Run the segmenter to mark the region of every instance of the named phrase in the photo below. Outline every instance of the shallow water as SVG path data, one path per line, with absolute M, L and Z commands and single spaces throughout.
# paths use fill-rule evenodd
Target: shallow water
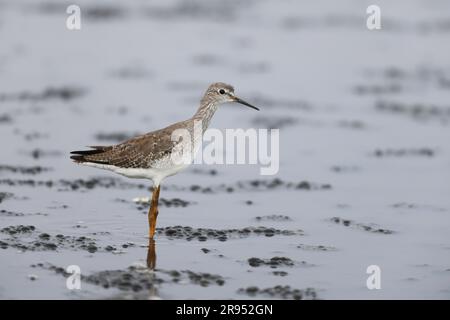
M 116 5 L 79 0 L 82 11 L 82 31 L 68 31 L 65 27 L 65 8 L 56 1 L 5 1 L 0 1 L 0 133 L 2 144 L 0 168 L 0 293 L 2 299 L 35 298 L 78 299 L 114 298 L 169 299 L 202 298 L 336 299 L 449 298 L 450 250 L 450 151 L 448 142 L 450 113 L 449 6 L 448 1 L 381 1 L 383 30 L 370 32 L 365 28 L 366 4 L 360 1 L 320 1 L 300 3 L 292 1 L 224 1 L 155 2 L 151 5 L 145 1 Z M 223 106 L 213 119 L 212 128 L 280 128 L 280 170 L 277 176 L 259 176 L 259 166 L 234 165 L 220 166 L 194 165 L 185 172 L 166 180 L 161 193 L 162 200 L 155 249 L 156 271 L 147 271 L 148 248 L 146 207 L 134 203 L 133 198 L 150 196 L 149 181 L 124 179 L 111 173 L 74 165 L 68 158 L 69 151 L 89 145 L 116 143 L 120 139 L 159 128 L 192 115 L 207 84 L 218 80 L 234 84 L 237 94 L 262 109 L 257 113 L 232 104 Z M 77 264 L 83 276 L 81 290 L 67 290 L 66 275 L 58 269 Z M 366 289 L 366 267 L 377 264 L 381 269 L 381 290 Z M 276 286 L 290 286 L 277 292 Z

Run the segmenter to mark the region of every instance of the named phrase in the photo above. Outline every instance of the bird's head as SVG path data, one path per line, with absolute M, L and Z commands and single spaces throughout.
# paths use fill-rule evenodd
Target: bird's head
M 207 90 L 203 99 L 206 99 L 206 101 L 221 104 L 219 103 L 234 102 L 239 103 L 246 106 L 254 109 L 259 110 L 258 108 L 237 97 L 234 93 L 234 88 L 230 85 L 221 82 L 217 82 L 210 85 Z

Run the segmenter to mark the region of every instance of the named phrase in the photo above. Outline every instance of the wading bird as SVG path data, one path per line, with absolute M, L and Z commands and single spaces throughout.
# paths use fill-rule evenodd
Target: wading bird
M 165 128 L 144 134 L 112 146 L 92 146 L 90 150 L 71 152 L 73 161 L 80 164 L 112 171 L 130 178 L 145 178 L 153 181 L 153 192 L 148 215 L 150 240 L 154 237 L 158 212 L 158 202 L 160 191 L 160 184 L 166 177 L 174 175 L 189 165 L 186 161 L 174 161 L 173 154 L 175 150 L 185 150 L 179 147 L 182 142 L 186 143 L 186 139 L 174 139 L 174 133 L 180 130 L 189 133 L 195 145 L 199 138 L 201 139 L 219 105 L 228 102 L 236 102 L 254 109 L 259 110 L 258 108 L 235 96 L 233 87 L 224 83 L 213 83 L 208 88 L 201 101 L 197 112 L 189 119 L 175 123 Z M 195 128 L 200 122 L 200 135 L 195 135 Z M 188 159 L 193 159 L 192 154 Z

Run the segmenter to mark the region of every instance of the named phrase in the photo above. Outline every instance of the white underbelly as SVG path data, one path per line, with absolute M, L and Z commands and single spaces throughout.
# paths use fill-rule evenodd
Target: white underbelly
M 183 164 L 163 167 L 157 168 L 123 168 L 111 165 L 107 165 L 87 162 L 82 163 L 82 165 L 98 168 L 111 171 L 130 178 L 148 179 L 152 180 L 155 185 L 159 185 L 162 180 L 167 177 L 176 174 L 184 169 L 190 165 L 188 164 Z
M 107 170 L 117 173 L 130 178 L 136 178 L 149 179 L 153 181 L 154 185 L 159 185 L 164 178 L 174 175 L 190 165 L 195 157 L 195 154 L 199 151 L 201 144 L 199 143 L 200 139 L 196 139 L 192 149 L 186 148 L 189 152 L 184 152 L 183 148 L 175 148 L 170 155 L 150 164 L 149 163 L 149 168 L 123 168 L 112 165 L 101 164 L 88 162 L 80 163 L 84 165 Z

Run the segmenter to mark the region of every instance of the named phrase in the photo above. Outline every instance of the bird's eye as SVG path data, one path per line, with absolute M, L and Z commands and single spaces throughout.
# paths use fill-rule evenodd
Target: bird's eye
M 225 90 L 224 89 L 220 89 L 219 92 L 221 95 L 225 94 Z

